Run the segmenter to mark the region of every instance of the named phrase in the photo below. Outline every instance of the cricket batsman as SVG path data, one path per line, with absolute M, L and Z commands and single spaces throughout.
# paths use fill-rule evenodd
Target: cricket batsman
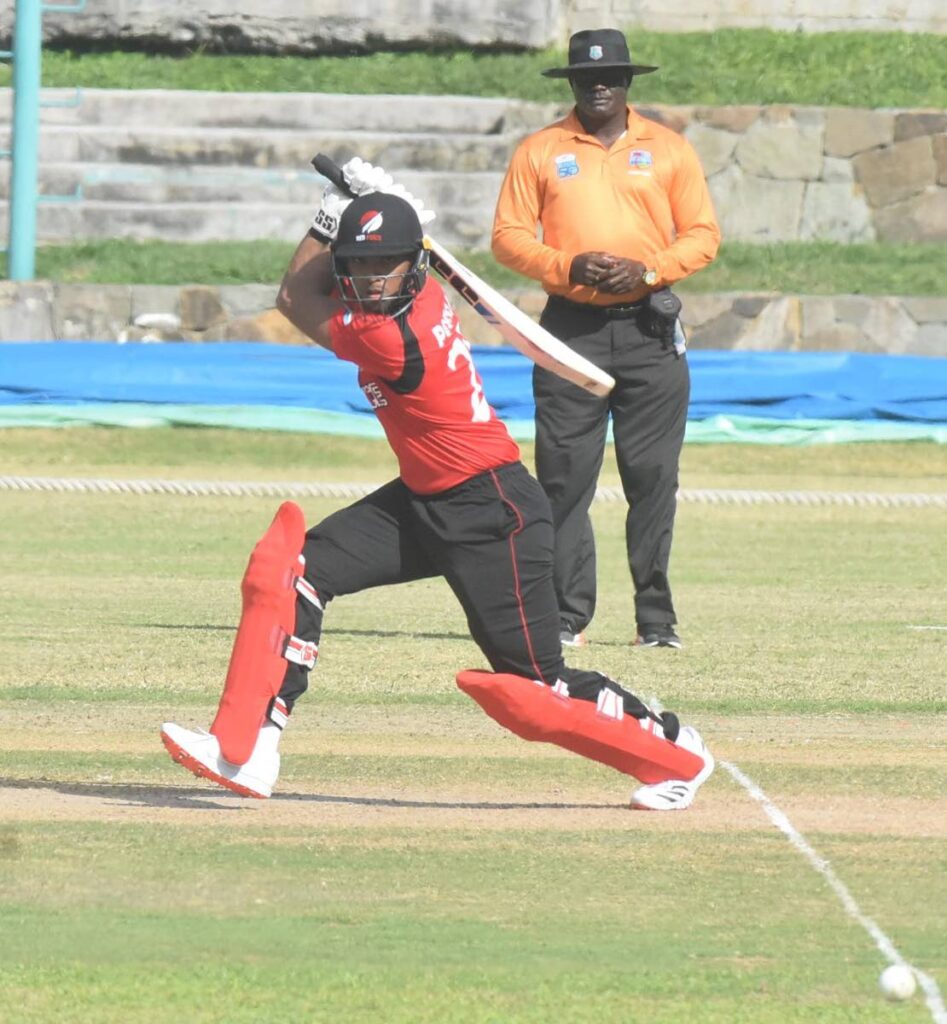
M 399 477 L 307 530 L 300 507 L 286 501 L 252 552 L 242 583 L 242 613 L 218 710 L 209 732 L 165 722 L 160 737 L 173 759 L 192 772 L 245 796 L 269 798 L 280 773 L 279 741 L 317 659 L 326 609 L 335 598 L 377 587 L 437 576 L 444 578 L 463 608 L 471 634 L 491 669 L 460 671 L 456 683 L 496 721 L 525 739 L 551 742 L 635 777 L 640 784 L 631 795 L 631 807 L 654 810 L 686 809 L 715 767 L 713 759 L 695 728 L 680 725 L 676 715 L 651 709 L 625 688 L 599 672 L 569 668 L 563 662 L 553 571 L 553 524 L 548 498 L 520 460 L 520 450 L 490 405 L 456 314 L 439 284 L 430 276 L 422 226 L 435 216 L 384 171 L 356 158 L 342 168 L 353 199 L 331 184 L 283 279 L 277 306 L 309 339 L 359 367 L 359 384 L 379 420 L 399 463 Z

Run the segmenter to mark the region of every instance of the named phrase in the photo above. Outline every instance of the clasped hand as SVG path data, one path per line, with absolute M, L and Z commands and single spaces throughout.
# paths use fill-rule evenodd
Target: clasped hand
M 633 291 L 640 283 L 646 268 L 644 264 L 638 261 L 617 257 L 608 253 L 594 251 L 579 254 L 573 259 L 570 270 L 570 281 L 575 284 L 587 285 L 607 294 L 621 294 Z

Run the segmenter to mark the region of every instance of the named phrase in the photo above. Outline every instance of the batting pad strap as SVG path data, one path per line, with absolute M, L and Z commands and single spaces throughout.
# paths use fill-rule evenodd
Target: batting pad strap
M 288 661 L 309 669 L 313 668 L 318 657 L 318 645 L 291 635 L 287 637 L 283 653 L 283 657 Z
M 624 717 L 624 706 L 623 697 L 614 691 L 604 688 L 598 693 L 596 711 L 599 716 L 621 722 Z
M 647 784 L 673 780 L 692 780 L 705 765 L 699 756 L 641 727 L 637 719 L 623 712 L 621 696 L 609 690 L 610 698 L 600 695 L 597 703 L 563 695 L 541 682 L 514 675 L 468 670 L 457 674 L 457 686 L 481 706 L 484 711 L 498 723 L 526 740 L 552 743 L 586 757 L 608 765 Z
M 562 699 L 569 699 L 570 695 L 569 688 L 565 681 L 558 678 L 551 688 L 554 695 Z M 546 685 L 538 680 L 533 680 L 541 685 Z
M 295 585 L 297 593 L 320 611 L 324 611 L 324 607 L 319 598 L 316 589 L 301 575 L 296 578 Z
M 275 697 L 271 704 L 267 716 L 270 722 L 277 726 L 280 730 L 284 729 L 288 722 L 289 711 L 285 701 L 279 697 Z

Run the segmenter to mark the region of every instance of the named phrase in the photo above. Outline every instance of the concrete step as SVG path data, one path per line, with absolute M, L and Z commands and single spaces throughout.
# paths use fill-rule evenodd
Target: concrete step
M 448 246 L 487 247 L 495 199 L 512 150 L 521 136 L 555 117 L 560 108 L 497 98 L 304 94 L 209 93 L 161 90 L 49 90 L 43 92 L 44 101 L 58 105 L 43 107 L 40 136 L 40 193 L 50 198 L 39 206 L 37 232 L 40 243 L 111 237 L 159 238 L 180 241 L 274 238 L 298 240 L 320 198 L 323 182 L 310 167 L 311 156 L 324 151 L 341 163 L 354 155 L 383 166 L 438 213 L 435 235 Z M 11 89 L 0 89 L 0 149 L 10 147 Z M 0 238 L 6 234 L 8 176 L 0 172 Z M 76 202 L 51 201 L 77 194 Z
M 84 239 L 133 238 L 189 242 L 270 239 L 297 242 L 309 225 L 316 203 L 240 202 L 176 202 L 156 203 L 85 200 L 73 202 L 40 203 L 37 210 L 37 239 L 40 244 L 73 242 Z M 473 208 L 455 207 L 441 209 L 431 226 L 433 235 L 449 247 L 488 248 L 493 205 Z M 5 238 L 8 226 L 8 204 L 0 205 L 0 237 Z
M 306 170 L 313 155 L 322 151 L 342 162 L 355 155 L 393 171 L 408 169 L 452 171 L 456 173 L 504 171 L 519 135 L 413 134 L 351 131 L 345 132 L 314 130 L 303 132 L 273 129 L 265 130 L 238 128 L 130 128 L 111 126 L 43 126 L 40 133 L 39 158 L 41 163 L 62 162 L 234 166 Z M 9 128 L 0 130 L 0 148 L 9 149 Z
M 318 204 L 325 181 L 312 170 L 265 169 L 225 166 L 163 166 L 151 164 L 85 163 L 43 163 L 39 169 L 39 192 L 49 197 L 71 195 L 80 187 L 83 199 L 106 201 L 139 201 L 144 203 L 221 202 L 260 202 L 297 203 L 309 209 Z M 462 175 L 440 172 L 406 170 L 398 174 L 398 181 L 438 212 L 449 207 L 461 209 L 483 206 L 493 207 L 503 175 L 495 172 L 476 172 Z M 9 178 L 3 175 L 0 179 L 0 199 L 9 199 Z
M 40 114 L 43 126 L 71 126 L 190 127 L 346 132 L 429 133 L 439 132 L 489 135 L 531 131 L 554 119 L 564 107 L 509 99 L 452 96 L 350 95 L 311 93 L 230 93 L 172 90 L 43 89 L 41 98 L 46 105 Z M 0 89 L 0 125 L 11 123 L 12 89 Z
M 219 211 L 228 206 L 264 211 L 267 223 L 285 224 L 285 237 L 298 239 L 320 200 L 323 181 L 313 172 L 226 167 L 166 167 L 151 165 L 60 163 L 40 166 L 40 201 L 37 230 L 39 242 L 59 242 L 84 235 L 69 233 L 93 231 L 92 237 L 132 237 L 144 231 L 143 215 L 153 216 L 157 231 L 146 235 L 184 241 L 214 238 L 215 229 L 228 231 L 219 238 L 232 238 L 232 219 Z M 494 173 L 453 174 L 408 171 L 398 176 L 405 186 L 438 213 L 432 232 L 448 246 L 481 247 L 489 244 L 489 232 L 501 176 Z M 267 237 L 248 222 L 239 237 Z M 9 181 L 0 177 L 0 200 L 8 201 Z M 183 234 L 177 226 L 189 205 L 188 230 Z M 67 203 L 58 201 L 75 195 L 79 189 L 79 200 Z

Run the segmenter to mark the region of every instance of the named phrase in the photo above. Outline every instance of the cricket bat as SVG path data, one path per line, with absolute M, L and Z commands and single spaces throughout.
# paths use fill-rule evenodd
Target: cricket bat
M 431 267 L 460 294 L 475 311 L 496 329 L 505 340 L 539 366 L 599 396 L 608 396 L 615 384 L 615 379 L 548 332 L 458 260 L 446 249 L 432 238 L 425 236 L 425 243 L 429 249 Z M 311 162 L 316 171 L 343 191 L 352 195 L 340 167 L 326 154 L 318 154 Z

